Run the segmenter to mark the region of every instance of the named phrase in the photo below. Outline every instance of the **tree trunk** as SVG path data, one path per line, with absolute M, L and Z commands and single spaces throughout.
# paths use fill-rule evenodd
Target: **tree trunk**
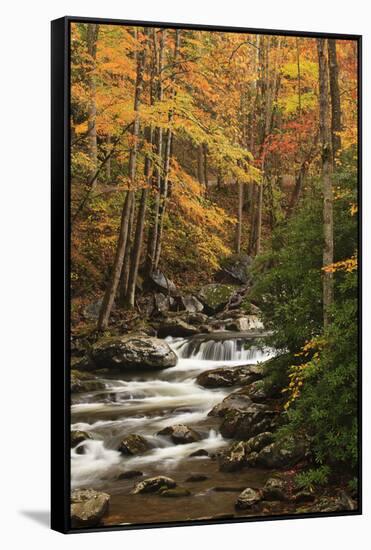
M 203 146 L 204 145 L 200 144 L 197 147 L 197 176 L 199 183 L 203 185 L 204 183 L 204 159 Z
M 256 226 L 256 242 L 255 246 L 254 255 L 258 255 L 260 253 L 261 247 L 262 220 L 263 195 L 263 181 L 260 183 L 258 193 L 257 217 Z
M 241 246 L 242 226 L 243 206 L 244 196 L 244 184 L 240 182 L 237 183 L 238 191 L 238 209 L 236 233 L 236 253 L 240 254 L 241 250 Z
M 111 158 L 108 158 L 107 162 L 106 163 L 106 177 L 108 182 L 110 182 L 111 176 Z M 111 147 L 111 136 L 109 133 L 106 138 L 107 150 L 108 151 L 110 151 Z
M 204 181 L 206 193 L 207 195 L 208 191 L 209 184 L 208 177 L 208 158 L 207 156 L 208 152 L 208 148 L 206 143 L 204 143 L 203 146 L 203 156 L 204 176 Z
M 323 259 L 323 266 L 326 267 L 333 263 L 333 253 L 334 249 L 333 238 L 333 213 L 332 176 L 332 169 L 331 134 L 329 120 L 329 97 L 328 74 L 328 68 L 326 56 L 326 39 L 317 39 L 317 44 L 319 68 L 319 113 L 322 165 L 323 195 L 323 216 L 324 236 Z M 331 322 L 331 314 L 330 310 L 333 303 L 333 273 L 323 271 L 323 305 L 324 325 L 325 329 Z
M 140 260 L 144 229 L 145 217 L 147 205 L 147 200 L 150 181 L 151 163 L 151 158 L 147 154 L 145 161 L 145 167 L 144 171 L 146 179 L 147 185 L 142 191 L 138 215 L 134 241 L 132 250 L 132 254 L 130 271 L 127 290 L 126 303 L 128 307 L 133 308 L 135 304 L 135 297 L 137 278 Z M 151 145 L 153 140 L 152 129 L 148 129 L 148 141 Z
M 162 128 L 156 128 L 156 152 L 157 158 L 152 181 L 152 188 L 154 196 L 154 202 L 152 210 L 152 219 L 149 228 L 147 247 L 147 252 L 146 269 L 149 275 L 153 272 L 155 261 L 157 247 L 159 224 L 160 196 L 161 186 L 161 164 L 163 143 L 163 135 Z M 163 99 L 163 77 L 164 53 L 166 38 L 166 30 L 161 30 L 161 40 L 158 42 L 156 31 L 154 28 L 153 33 L 153 42 L 156 60 L 155 69 L 155 80 L 157 85 L 155 94 L 157 101 L 161 102 Z
M 135 192 L 133 189 L 135 182 L 138 145 L 137 141 L 139 135 L 140 123 L 139 114 L 138 114 L 143 86 L 143 79 L 146 54 L 146 50 L 144 49 L 138 54 L 136 54 L 137 62 L 137 69 L 134 99 L 134 104 L 135 118 L 132 131 L 133 139 L 133 144 L 130 151 L 129 160 L 129 189 L 127 192 L 122 213 L 119 237 L 117 245 L 113 267 L 111 275 L 103 300 L 99 315 L 97 326 L 98 330 L 104 330 L 107 326 L 119 283 L 127 245 L 129 220 L 131 210 Z
M 336 39 L 328 39 L 329 76 L 331 100 L 331 127 L 333 160 L 335 159 L 337 154 L 341 147 L 341 138 L 339 134 L 342 130 L 341 117 L 341 106 L 339 84 L 339 74 L 336 49 Z
M 154 265 L 154 269 L 158 270 L 161 253 L 163 229 L 167 198 L 168 198 L 169 174 L 171 152 L 172 136 L 171 124 L 173 116 L 173 112 L 170 110 L 168 119 L 169 128 L 167 132 L 164 156 L 163 180 L 161 182 L 161 191 L 159 213 L 158 231 L 156 244 Z M 180 42 L 180 30 L 176 30 L 175 37 L 175 42 L 173 62 L 176 63 Z M 174 88 L 172 91 L 172 99 L 174 99 L 176 94 Z
M 96 86 L 95 75 L 90 73 L 95 70 L 96 61 L 97 45 L 99 26 L 96 24 L 87 24 L 87 45 L 88 53 L 90 57 L 89 62 L 90 68 L 88 80 L 89 92 L 89 100 L 87 109 L 88 115 L 88 132 L 87 136 L 88 154 L 91 165 L 88 176 L 88 180 L 92 179 L 92 185 L 94 188 L 97 182 L 97 177 L 94 177 L 97 170 L 97 143 L 96 120 L 97 111 L 96 104 Z
M 108 286 L 104 295 L 99 315 L 97 329 L 101 331 L 107 327 L 117 288 L 119 283 L 126 246 L 128 227 L 128 222 L 132 199 L 132 191 L 127 191 L 121 217 L 121 221 L 119 237 L 113 267 Z
M 125 307 L 126 303 L 126 297 L 128 286 L 130 268 L 130 264 L 131 252 L 133 244 L 133 231 L 135 215 L 135 192 L 133 192 L 133 195 L 131 207 L 129 215 L 128 227 L 128 231 L 123 264 L 119 286 L 120 284 L 118 301 L 121 307 Z
M 298 103 L 299 117 L 301 117 L 302 110 L 301 91 L 301 72 L 300 59 L 299 38 L 296 38 L 296 50 L 297 70 L 298 96 Z

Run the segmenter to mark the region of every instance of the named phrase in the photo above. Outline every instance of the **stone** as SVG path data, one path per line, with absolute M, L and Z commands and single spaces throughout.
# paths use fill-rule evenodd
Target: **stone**
M 193 452 L 189 455 L 190 458 L 197 457 L 208 457 L 209 455 L 208 451 L 204 449 L 199 449 Z
M 246 284 L 251 282 L 251 275 L 250 273 L 253 261 L 251 257 L 246 254 L 241 253 L 239 254 L 234 254 L 226 258 L 222 262 L 222 273 L 230 277 L 234 281 L 238 283 Z
M 239 470 L 246 465 L 247 456 L 248 456 L 250 452 L 250 448 L 247 442 L 243 441 L 240 441 L 233 443 L 231 447 L 226 451 L 220 454 L 218 458 L 219 460 L 219 470 L 227 472 L 231 472 Z
M 155 476 L 157 477 L 148 478 L 144 480 L 137 483 L 132 490 L 130 494 L 156 493 L 165 488 L 171 489 L 176 487 L 176 482 L 172 479 L 168 477 L 164 476 Z
M 222 310 L 227 304 L 231 298 L 235 291 L 234 287 L 230 285 L 216 284 L 208 284 L 201 288 L 198 296 L 200 300 L 204 305 L 206 313 L 210 312 L 211 314 Z
M 213 388 L 233 386 L 236 380 L 236 375 L 233 368 L 220 368 L 202 372 L 197 376 L 196 380 L 198 384 L 204 387 L 209 388 Z
M 193 474 L 184 481 L 189 482 L 200 482 L 204 481 L 208 479 L 208 476 L 207 476 L 203 474 Z
M 71 433 L 70 440 L 72 449 L 84 441 L 88 439 L 92 439 L 92 435 L 87 432 L 78 430 L 72 430 Z
M 272 477 L 267 480 L 263 489 L 263 497 L 265 500 L 276 501 L 283 501 L 287 499 L 287 489 L 285 481 L 279 478 Z
M 356 510 L 358 506 L 356 501 L 352 499 L 344 493 L 339 496 L 329 497 L 331 496 L 324 496 L 319 499 L 310 509 L 305 511 L 319 513 L 329 513 L 336 512 L 351 511 Z
M 256 435 L 263 432 L 271 432 L 275 427 L 278 415 L 277 411 L 271 410 L 268 406 L 254 402 L 247 396 L 236 392 L 229 395 L 220 403 L 213 408 L 209 413 L 210 416 L 219 416 L 223 418 L 220 430 L 223 437 L 239 439 L 240 440 L 247 440 Z
M 101 299 L 91 302 L 84 307 L 83 312 L 84 317 L 88 320 L 93 321 L 97 321 L 98 319 L 103 299 L 104 298 L 99 298 Z
M 155 293 L 154 298 L 155 313 L 156 312 L 165 315 L 169 310 L 171 307 L 173 303 L 173 298 L 170 296 L 165 296 L 164 294 L 160 293 Z
M 110 496 L 106 493 L 96 491 L 92 489 L 78 489 L 71 492 L 71 527 L 74 529 L 81 528 L 94 527 L 99 525 L 104 514 L 108 511 Z
M 130 434 L 124 438 L 121 442 L 117 450 L 124 455 L 135 455 L 142 454 L 149 450 L 149 446 L 147 440 L 143 436 L 136 434 Z
M 141 477 L 143 474 L 143 472 L 138 470 L 127 470 L 129 471 L 122 472 L 118 477 L 119 480 L 126 479 L 131 479 L 137 477 Z
M 199 385 L 209 388 L 226 387 L 249 384 L 261 378 L 262 374 L 261 369 L 258 365 L 246 365 L 248 366 L 236 367 L 221 367 L 201 372 L 198 376 L 196 380 Z
M 290 436 L 278 441 L 276 441 L 261 449 L 257 462 L 260 466 L 268 468 L 289 468 L 294 466 L 306 457 L 309 451 L 309 447 L 307 441 L 300 439 L 296 439 Z
M 181 296 L 181 302 L 186 312 L 193 313 L 202 312 L 204 308 L 203 304 L 194 296 L 190 294 L 186 294 Z
M 297 492 L 293 497 L 293 501 L 298 504 L 301 503 L 307 503 L 314 502 L 315 498 L 314 494 L 308 490 L 304 490 Z
M 240 317 L 226 324 L 226 330 L 232 331 L 243 332 L 253 330 L 264 330 L 264 326 L 262 322 L 257 315 L 247 315 L 246 316 Z
M 177 362 L 177 357 L 166 342 L 160 339 L 153 337 L 132 334 L 123 336 L 104 338 L 98 341 L 92 348 L 91 355 L 97 369 L 98 368 L 118 369 L 122 370 L 135 368 L 140 370 L 145 369 L 161 369 L 175 366 Z
M 167 295 L 168 294 L 173 295 L 177 293 L 176 285 L 169 279 L 167 278 L 165 274 L 160 271 L 157 271 L 152 273 L 149 277 L 151 283 L 155 288 L 159 288 L 161 291 L 165 291 Z
M 262 496 L 260 491 L 250 488 L 246 488 L 238 497 L 236 502 L 235 507 L 242 510 L 250 509 L 260 502 L 262 500 Z
M 75 370 L 71 370 L 70 375 L 70 385 L 72 393 L 80 393 L 98 391 L 105 389 L 105 384 L 94 377 L 90 374 L 82 372 Z
M 177 488 L 167 489 L 163 489 L 159 491 L 160 496 L 169 498 L 173 498 L 186 497 L 191 496 L 191 492 L 188 489 L 180 487 L 175 487 Z
M 159 327 L 158 331 L 158 335 L 160 338 L 164 338 L 168 336 L 179 337 L 186 337 L 194 335 L 199 333 L 199 330 L 195 327 L 189 324 L 183 320 L 178 318 L 171 318 L 165 320 Z
M 201 438 L 200 434 L 194 430 L 184 425 L 180 424 L 178 425 L 170 426 L 163 429 L 157 433 L 157 435 L 164 436 L 169 436 L 174 444 L 186 444 L 195 442 L 200 440 Z
M 247 443 L 251 452 L 259 452 L 260 450 L 273 442 L 274 438 L 273 434 L 270 432 L 262 432 L 248 440 Z

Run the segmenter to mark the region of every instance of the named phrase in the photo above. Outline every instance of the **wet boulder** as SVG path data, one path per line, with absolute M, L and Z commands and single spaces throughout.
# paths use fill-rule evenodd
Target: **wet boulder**
M 247 365 L 240 367 L 221 367 L 202 372 L 197 378 L 197 383 L 202 386 L 208 388 L 227 387 L 237 385 L 242 385 L 249 384 L 261 378 L 262 376 L 262 369 L 257 365 Z
M 71 393 L 81 393 L 88 392 L 97 391 L 101 390 L 105 388 L 105 384 L 102 382 L 96 379 L 96 377 L 88 373 L 75 370 L 71 370 L 70 377 Z
M 118 450 L 121 454 L 126 455 L 131 455 L 131 456 L 145 453 L 149 448 L 148 442 L 143 436 L 136 434 L 130 434 L 124 438 L 119 445 Z
M 198 375 L 196 380 L 198 384 L 204 387 L 209 388 L 213 388 L 233 386 L 236 380 L 236 376 L 233 368 L 221 367 L 223 368 L 214 369 L 207 371 L 202 372 Z
M 208 284 L 201 288 L 198 297 L 203 304 L 206 312 L 212 314 L 220 311 L 226 306 L 233 295 L 235 291 L 234 287 L 230 285 L 218 284 Z
M 124 369 L 161 369 L 175 366 L 177 362 L 177 357 L 166 342 L 158 338 L 135 334 L 115 337 L 104 338 L 98 341 L 92 348 L 91 355 L 97 369 L 102 368 L 126 370 Z
M 257 409 L 251 406 L 249 410 L 241 411 L 234 411 L 226 414 L 220 427 L 220 433 L 225 437 L 239 439 L 248 439 L 255 435 L 265 431 L 269 431 L 275 428 L 275 423 L 276 413 L 265 408 L 263 409 Z
M 169 488 L 171 489 L 166 488 L 159 491 L 160 496 L 169 498 L 173 498 L 186 497 L 191 496 L 191 492 L 187 489 L 182 487 L 176 487 L 174 488 Z
M 170 318 L 161 323 L 158 329 L 158 335 L 160 338 L 164 338 L 168 336 L 179 337 L 186 337 L 194 335 L 199 333 L 199 330 L 182 319 L 180 318 Z
M 72 429 L 70 438 L 71 448 L 75 448 L 78 445 L 84 441 L 88 439 L 92 439 L 92 435 L 87 432 L 78 430 L 73 430 Z
M 236 471 L 246 466 L 254 466 L 260 449 L 272 442 L 273 438 L 272 434 L 268 432 L 265 432 L 253 437 L 246 441 L 238 441 L 234 443 L 227 449 L 218 454 L 219 467 L 221 471 Z
M 190 458 L 203 457 L 208 457 L 209 455 L 208 451 L 205 449 L 199 449 L 193 452 L 189 455 Z
M 249 439 L 247 443 L 251 453 L 252 452 L 258 453 L 260 450 L 273 442 L 274 438 L 273 434 L 270 432 L 263 432 Z
M 218 458 L 219 465 L 220 471 L 230 472 L 239 470 L 247 464 L 247 458 L 250 452 L 250 448 L 247 442 L 243 441 L 238 441 L 233 444 L 229 449 L 221 453 Z
M 143 476 L 143 472 L 138 470 L 128 470 L 119 474 L 118 479 L 121 480 L 126 479 L 130 479 Z
M 276 477 L 272 477 L 267 480 L 263 489 L 263 496 L 264 500 L 275 501 L 283 501 L 287 499 L 287 485 L 284 480 Z
M 190 476 L 184 481 L 189 482 L 201 482 L 206 480 L 209 479 L 208 476 L 207 476 L 203 474 L 194 474 Z
M 144 480 L 137 483 L 132 490 L 130 494 L 156 493 L 164 489 L 171 489 L 176 487 L 176 482 L 172 479 L 168 477 L 164 476 L 155 476 L 157 477 L 148 478 Z
M 246 488 L 238 497 L 235 506 L 237 509 L 244 510 L 253 508 L 257 504 L 262 500 L 262 496 L 261 492 L 255 489 L 251 488 Z
M 226 330 L 240 332 L 244 332 L 252 330 L 264 330 L 264 326 L 262 322 L 257 315 L 244 315 L 246 316 L 239 317 L 231 321 L 226 324 Z
M 214 408 L 209 412 L 209 416 L 217 416 L 224 417 L 228 413 L 236 411 L 241 411 L 246 410 L 253 405 L 252 400 L 246 395 L 235 392 L 229 395 L 221 402 L 214 406 Z
M 195 442 L 200 440 L 201 438 L 200 434 L 194 430 L 184 425 L 180 424 L 178 425 L 170 426 L 163 429 L 163 430 L 159 431 L 157 435 L 164 436 L 169 436 L 174 444 L 186 444 Z
M 154 310 L 152 313 L 160 314 L 162 315 L 166 315 L 167 313 L 173 305 L 174 304 L 174 300 L 171 296 L 165 295 L 162 293 L 155 293 L 154 296 Z
M 110 498 L 110 495 L 90 489 L 79 489 L 73 491 L 71 495 L 71 524 L 72 528 L 81 528 L 94 527 L 99 525 L 103 517 L 108 510 Z
M 262 432 L 272 431 L 275 427 L 277 412 L 270 409 L 265 405 L 253 402 L 248 396 L 236 393 L 234 393 L 224 399 L 223 402 L 213 408 L 209 415 L 214 416 L 221 416 L 223 419 L 220 429 L 220 433 L 225 437 L 246 440 Z
M 296 438 L 290 436 L 277 441 L 276 441 L 261 449 L 256 463 L 260 466 L 268 468 L 287 468 L 295 466 L 299 462 L 308 456 L 309 450 L 309 446 L 307 440 Z

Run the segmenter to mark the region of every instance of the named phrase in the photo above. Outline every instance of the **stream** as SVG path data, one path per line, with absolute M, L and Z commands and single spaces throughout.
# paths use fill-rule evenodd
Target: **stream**
M 94 439 L 86 440 L 71 451 L 71 488 L 84 487 L 105 491 L 111 495 L 110 511 L 104 522 L 106 525 L 132 523 L 140 523 L 192 519 L 215 516 L 232 512 L 236 491 L 242 490 L 253 478 L 255 485 L 263 484 L 268 476 L 267 472 L 252 469 L 236 473 L 219 472 L 217 463 L 208 456 L 190 457 L 195 451 L 202 449 L 211 454 L 230 444 L 231 440 L 223 439 L 218 430 L 220 419 L 207 416 L 210 410 L 232 392 L 233 388 L 206 389 L 197 384 L 196 377 L 203 371 L 224 366 L 236 366 L 259 363 L 265 361 L 274 355 L 273 349 L 245 345 L 249 338 L 234 333 L 220 332 L 213 335 L 201 335 L 187 339 L 167 337 L 166 341 L 179 357 L 175 367 L 153 372 L 108 374 L 101 378 L 105 385 L 105 390 L 73 395 L 71 412 L 72 422 L 71 429 L 90 432 Z M 135 482 L 155 475 L 168 475 L 192 492 L 192 497 L 180 497 L 175 500 L 153 495 L 129 495 Z M 185 424 L 201 434 L 202 440 L 193 443 L 174 445 L 168 437 L 156 435 L 161 429 L 178 424 Z M 117 449 L 123 437 L 133 433 L 144 436 L 151 446 L 150 450 L 139 456 L 123 456 Z M 121 473 L 138 469 L 144 476 L 133 479 L 118 479 Z M 208 478 L 196 483 L 186 483 L 187 478 L 191 475 L 203 475 Z

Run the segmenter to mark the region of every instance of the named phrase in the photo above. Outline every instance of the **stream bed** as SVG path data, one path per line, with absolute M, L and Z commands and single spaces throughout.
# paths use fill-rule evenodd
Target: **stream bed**
M 111 497 L 109 513 L 104 517 L 104 525 L 187 520 L 235 515 L 234 504 L 237 494 L 251 484 L 256 487 L 261 487 L 272 472 L 252 468 L 232 473 L 219 471 L 218 463 L 211 458 L 214 453 L 229 445 L 231 441 L 222 437 L 218 430 L 220 419 L 208 416 L 208 412 L 234 390 L 230 388 L 206 389 L 197 384 L 196 379 L 201 372 L 222 366 L 231 367 L 264 362 L 275 354 L 273 350 L 252 345 L 245 346 L 249 339 L 241 335 L 220 332 L 214 335 L 202 335 L 188 339 L 167 337 L 166 341 L 178 356 L 178 364 L 174 367 L 155 372 L 108 374 L 99 378 L 105 385 L 105 390 L 72 395 L 72 430 L 88 431 L 94 438 L 86 440 L 71 451 L 71 488 L 92 488 L 109 493 Z M 173 478 L 180 486 L 188 488 L 192 496 L 165 498 L 158 495 L 131 495 L 130 492 L 136 482 L 156 475 L 164 475 Z M 202 439 L 191 443 L 174 445 L 168 437 L 157 435 L 164 427 L 182 424 L 197 430 Z M 145 437 L 151 447 L 146 453 L 136 456 L 124 456 L 117 450 L 124 436 L 135 433 Z M 141 477 L 118 479 L 127 471 L 137 471 L 141 473 Z M 189 457 L 193 452 L 206 450 L 209 456 Z M 197 481 L 186 481 L 193 476 L 204 476 Z

